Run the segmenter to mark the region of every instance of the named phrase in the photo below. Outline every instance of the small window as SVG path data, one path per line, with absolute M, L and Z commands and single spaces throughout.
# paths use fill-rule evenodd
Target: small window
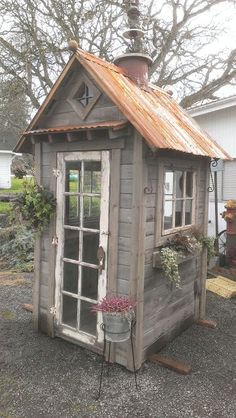
M 88 86 L 83 82 L 79 88 L 79 89 L 76 94 L 74 98 L 76 100 L 85 108 L 86 108 L 89 103 L 90 103 L 93 98 L 93 95 L 92 95 L 90 90 Z
M 174 170 L 170 169 L 165 169 L 164 174 L 164 188 L 163 211 L 163 230 L 164 234 L 170 232 L 170 230 L 177 229 L 184 227 L 189 226 L 193 224 L 194 196 L 194 174 L 191 170 L 178 169 Z

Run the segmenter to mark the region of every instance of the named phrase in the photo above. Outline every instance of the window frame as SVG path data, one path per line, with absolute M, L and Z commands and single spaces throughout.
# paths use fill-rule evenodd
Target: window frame
M 189 231 L 192 227 L 196 225 L 197 206 L 198 198 L 198 193 L 199 189 L 198 185 L 199 177 L 199 166 L 196 162 L 192 160 L 188 161 L 181 159 L 178 160 L 169 158 L 163 158 L 159 157 L 158 161 L 157 178 L 157 194 L 156 217 L 156 232 L 155 245 L 158 246 L 163 245 L 170 236 L 183 231 Z M 172 171 L 191 171 L 193 174 L 193 187 L 192 210 L 192 219 L 191 224 L 172 228 L 164 230 L 164 185 L 165 173 L 167 170 Z
M 196 174 L 195 170 L 177 167 L 179 168 L 174 168 L 164 167 L 163 176 L 163 181 L 162 204 L 162 235 L 167 235 L 173 232 L 184 229 L 190 228 L 194 225 L 193 221 L 194 217 L 195 202 L 196 182 Z M 173 172 L 173 188 L 172 199 L 165 199 L 165 176 L 166 172 Z M 164 213 L 164 207 L 166 201 L 172 202 L 172 228 L 166 229 L 164 227 L 165 220 Z M 176 197 L 176 175 L 177 171 L 181 171 L 184 173 L 183 184 L 183 197 Z M 186 184 L 187 172 L 192 173 L 192 197 L 186 197 Z M 176 202 L 184 202 L 181 211 L 181 224 L 183 225 L 178 226 L 174 226 L 176 219 Z M 185 209 L 187 200 L 192 202 L 191 215 L 191 223 L 186 225 L 185 222 Z

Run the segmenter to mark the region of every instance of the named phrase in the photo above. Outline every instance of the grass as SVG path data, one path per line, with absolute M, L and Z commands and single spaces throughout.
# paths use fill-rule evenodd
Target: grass
M 30 178 L 26 178 L 20 179 L 16 178 L 12 178 L 12 184 L 10 189 L 0 189 L 0 194 L 20 193 L 23 187 L 23 183 L 26 182 L 30 181 Z
M 23 187 L 23 183 L 26 182 L 30 181 L 30 178 L 26 178 L 20 179 L 16 178 L 12 178 L 12 184 L 10 189 L 0 189 L 0 194 L 10 194 L 19 193 L 21 192 Z M 11 204 L 7 202 L 0 202 L 0 214 L 7 214 L 9 213 L 11 208 Z
M 7 202 L 0 202 L 0 214 L 7 214 L 9 213 L 11 208 L 11 204 Z

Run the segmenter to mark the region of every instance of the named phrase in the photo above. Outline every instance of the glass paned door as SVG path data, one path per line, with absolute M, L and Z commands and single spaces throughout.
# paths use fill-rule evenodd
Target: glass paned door
M 73 338 L 89 343 L 94 343 L 96 339 L 101 340 L 100 324 L 101 320 L 100 315 L 91 311 L 92 306 L 106 294 L 106 273 L 107 259 L 104 260 L 104 268 L 100 271 L 97 255 L 98 248 L 102 247 L 106 256 L 108 242 L 109 182 L 109 151 L 96 152 L 60 153 L 58 157 L 58 165 L 59 173 L 57 191 L 57 227 L 58 245 L 56 271 L 56 318 L 62 333 Z

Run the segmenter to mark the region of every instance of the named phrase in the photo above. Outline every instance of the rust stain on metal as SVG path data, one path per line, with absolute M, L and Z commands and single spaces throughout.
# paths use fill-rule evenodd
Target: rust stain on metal
M 34 130 L 24 132 L 23 135 L 25 136 L 37 134 L 37 135 L 49 133 L 66 133 L 80 131 L 80 130 L 95 129 L 112 128 L 121 129 L 127 125 L 127 120 L 121 120 L 117 121 L 109 121 L 99 122 L 88 124 L 82 124 L 74 126 L 62 126 L 50 128 L 45 128 Z
M 152 148 L 170 149 L 202 156 L 226 159 L 230 158 L 228 154 L 206 133 L 205 133 L 188 113 L 178 105 L 174 99 L 166 92 L 154 85 L 150 85 L 141 87 L 135 84 L 127 75 L 116 66 L 100 59 L 78 48 L 76 52 L 76 56 L 78 60 L 94 78 L 97 83 L 114 102 L 120 110 L 140 133 Z

